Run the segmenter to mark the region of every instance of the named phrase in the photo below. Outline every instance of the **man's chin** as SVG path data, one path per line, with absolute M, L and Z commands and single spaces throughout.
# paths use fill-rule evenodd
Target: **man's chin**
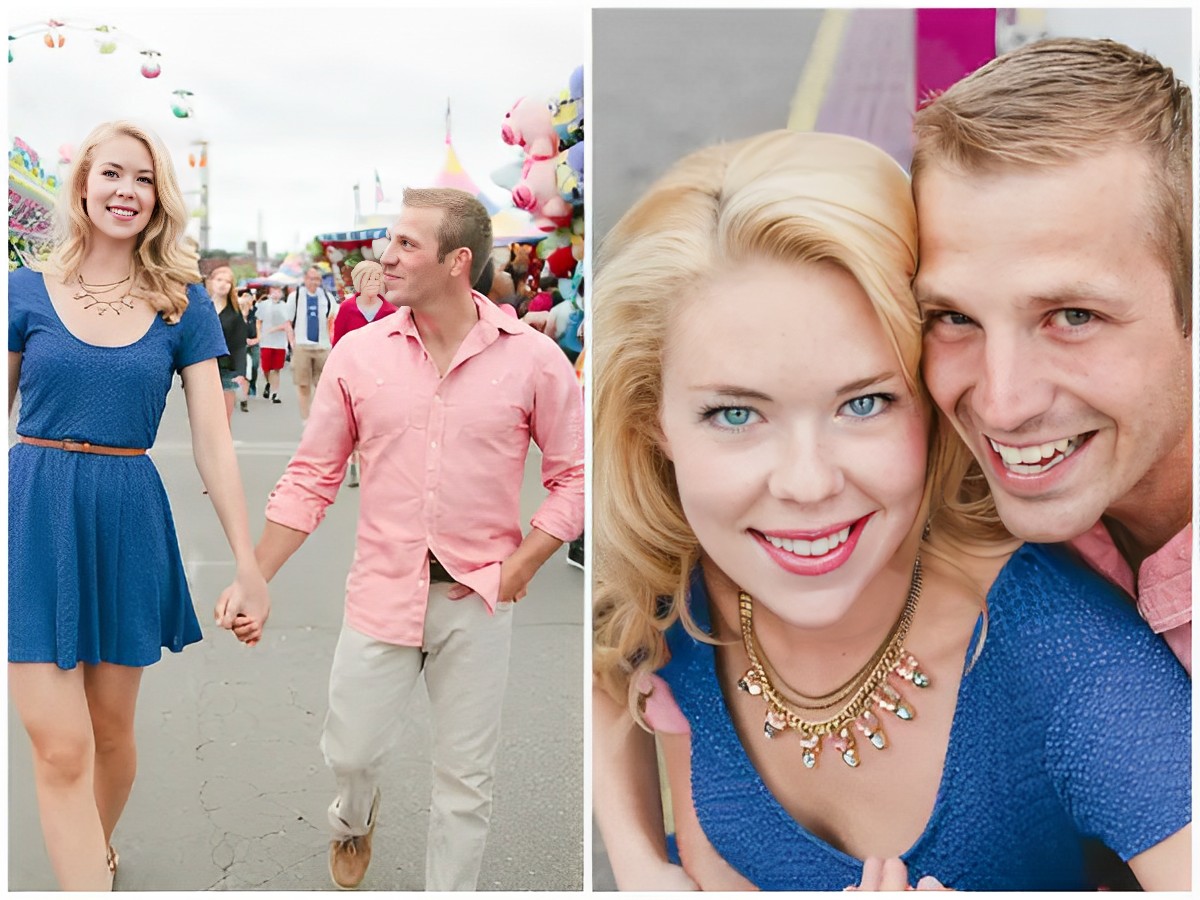
M 1056 543 L 1070 541 L 1091 529 L 1100 518 L 1104 510 L 1093 510 L 1090 504 L 1084 505 L 1078 502 L 1079 498 L 1070 497 L 1048 501 L 1017 500 L 995 494 L 997 511 L 1006 529 L 1020 540 L 1036 543 Z

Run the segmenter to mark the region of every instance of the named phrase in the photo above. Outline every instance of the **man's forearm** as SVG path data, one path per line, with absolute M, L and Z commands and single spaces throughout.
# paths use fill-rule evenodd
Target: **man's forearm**
M 256 559 L 264 578 L 269 582 L 283 565 L 299 548 L 308 537 L 308 533 L 285 526 L 268 519 L 261 537 L 255 549 Z
M 510 562 L 518 564 L 520 568 L 530 579 L 540 568 L 562 545 L 562 541 L 536 527 L 531 527 L 521 544 L 509 558 Z

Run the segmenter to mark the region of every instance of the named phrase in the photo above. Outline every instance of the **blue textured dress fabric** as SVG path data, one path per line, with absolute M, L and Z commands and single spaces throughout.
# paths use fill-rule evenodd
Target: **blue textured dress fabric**
M 82 662 L 144 666 L 160 660 L 162 646 L 176 651 L 202 638 L 193 608 L 166 491 L 149 456 L 109 456 L 16 444 L 9 454 L 9 662 L 52 662 L 67 670 Z M 159 315 L 141 339 L 124 347 L 100 347 L 83 342 L 68 331 L 53 308 L 41 274 L 22 268 L 9 275 L 9 349 L 21 353 L 19 436 L 87 441 L 100 446 L 148 448 L 153 445 L 176 370 L 227 352 L 219 318 L 201 285 L 188 285 L 189 304 L 177 325 L 167 325 Z
M 978 662 L 962 678 L 941 782 L 931 817 L 917 842 L 903 855 L 911 883 L 928 874 L 957 890 L 1084 890 L 1083 837 L 1097 838 L 1127 860 L 1173 834 L 1191 821 L 1191 681 L 1166 645 L 1141 621 L 1129 600 L 1061 547 L 1026 544 L 1011 557 L 988 593 L 988 633 Z M 775 800 L 748 758 L 730 717 L 716 674 L 713 646 L 692 639 L 677 621 L 666 633 L 671 659 L 660 671 L 691 726 L 693 799 L 701 827 L 717 851 L 749 880 L 764 890 L 839 890 L 861 881 L 862 863 L 807 831 Z M 698 568 L 692 581 L 691 608 L 701 629 L 710 629 L 709 599 Z M 797 777 L 820 775 L 798 768 Z

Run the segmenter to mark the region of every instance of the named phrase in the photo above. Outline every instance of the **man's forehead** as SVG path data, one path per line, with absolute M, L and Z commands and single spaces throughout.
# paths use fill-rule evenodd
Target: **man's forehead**
M 399 216 L 388 229 L 389 235 L 393 237 L 403 234 L 411 235 L 415 232 L 422 232 L 428 234 L 435 232 L 440 225 L 445 211 L 438 207 L 421 207 L 403 206 Z

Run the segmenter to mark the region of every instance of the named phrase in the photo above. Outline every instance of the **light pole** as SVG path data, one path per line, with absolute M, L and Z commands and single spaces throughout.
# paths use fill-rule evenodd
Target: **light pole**
M 208 188 L 207 141 L 193 141 L 190 146 L 199 146 L 200 150 L 198 161 L 195 154 L 189 154 L 189 167 L 199 167 L 200 171 L 200 246 L 201 252 L 207 252 L 209 248 L 209 193 Z

